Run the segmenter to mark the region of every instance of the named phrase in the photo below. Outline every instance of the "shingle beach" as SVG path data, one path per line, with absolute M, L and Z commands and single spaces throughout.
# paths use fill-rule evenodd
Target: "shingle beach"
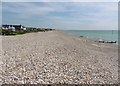
M 28 33 L 23 35 L 11 36 L 2 36 L 2 54 L 0 64 L 0 84 L 15 84 L 13 83 L 20 84 L 38 84 L 36 83 L 43 84 L 57 84 L 61 83 L 74 84 L 85 84 L 83 83 L 90 84 L 111 84 L 118 83 L 118 46 L 114 44 L 101 43 L 95 42 L 86 38 L 72 36 L 60 31 L 47 31 L 49 32 Z

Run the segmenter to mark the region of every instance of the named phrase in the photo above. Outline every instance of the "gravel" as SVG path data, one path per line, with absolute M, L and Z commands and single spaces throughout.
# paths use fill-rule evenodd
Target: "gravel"
M 106 44 L 95 42 L 91 40 L 85 38 L 81 38 L 66 34 L 64 32 L 56 31 L 51 31 L 47 32 L 29 33 L 28 34 L 13 36 L 3 36 L 2 39 L 2 56 L 0 64 L 0 83 L 3 84 L 15 84 L 13 83 L 20 84 L 50 84 L 54 84 L 52 83 L 59 84 L 59 83 L 74 84 L 114 84 L 118 83 L 118 50 L 117 45 L 111 44 Z

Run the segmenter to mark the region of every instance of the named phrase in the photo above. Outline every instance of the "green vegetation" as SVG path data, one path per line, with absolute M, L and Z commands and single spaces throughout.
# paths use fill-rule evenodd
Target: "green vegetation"
M 2 29 L 0 29 L 0 35 L 19 35 L 27 33 L 36 32 L 45 32 L 45 30 L 38 29 L 30 30 L 32 29 L 27 30 L 15 31 L 8 30 Z
M 1 29 L 2 31 L 2 35 L 16 35 L 16 33 L 12 31 L 8 30 Z

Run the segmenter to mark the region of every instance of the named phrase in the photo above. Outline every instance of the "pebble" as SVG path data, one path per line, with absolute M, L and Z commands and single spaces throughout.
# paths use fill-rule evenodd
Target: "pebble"
M 54 31 L 56 32 L 48 32 L 32 34 L 32 33 L 24 35 L 11 37 L 7 36 L 8 37 L 4 36 L 3 39 L 3 54 L 2 56 L 4 57 L 2 65 L 2 79 L 0 79 L 0 84 L 2 83 L 3 84 L 7 83 L 12 84 L 14 83 L 19 84 L 24 84 L 28 83 L 33 84 L 44 84 L 57 83 L 80 84 L 89 83 L 93 84 L 97 83 L 97 84 L 101 83 L 105 83 L 107 84 L 112 83 L 116 83 L 118 82 L 116 77 L 117 73 L 116 70 L 118 66 L 116 65 L 117 61 L 117 48 L 112 46 L 107 46 L 109 47 L 105 48 L 101 46 L 101 49 L 94 47 L 90 44 L 87 42 L 83 42 L 83 40 L 77 40 L 81 38 L 79 38 L 72 36 L 67 35 L 61 32 L 60 32 Z M 110 68 L 116 71 L 112 71 L 108 69 Z M 115 59 L 112 59 L 113 54 Z M 14 41 L 11 39 L 14 38 Z M 106 63 L 110 63 L 106 65 Z M 114 75 L 116 75 L 116 76 L 112 77 Z

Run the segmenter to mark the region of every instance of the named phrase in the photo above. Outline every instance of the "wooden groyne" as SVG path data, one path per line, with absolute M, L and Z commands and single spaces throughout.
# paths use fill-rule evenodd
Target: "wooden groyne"
M 102 43 L 117 43 L 117 41 L 110 41 L 100 40 L 97 42 Z

